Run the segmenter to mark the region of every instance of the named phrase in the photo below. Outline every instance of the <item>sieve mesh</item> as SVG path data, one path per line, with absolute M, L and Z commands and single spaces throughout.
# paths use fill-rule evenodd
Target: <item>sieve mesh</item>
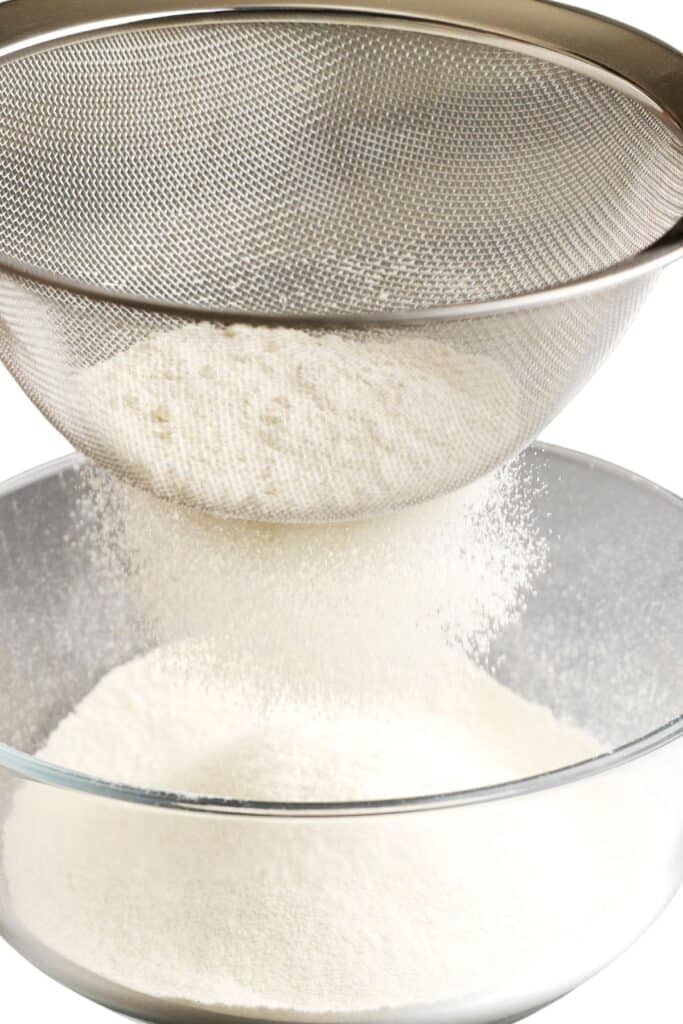
M 5 65 L 0 72 L 4 111 L 0 127 L 0 229 L 7 254 L 53 271 L 139 295 L 277 313 L 396 311 L 508 296 L 567 281 L 635 254 L 665 233 L 681 215 L 683 158 L 680 140 L 647 108 L 598 81 L 546 61 L 484 45 L 421 33 L 343 25 L 237 23 L 130 31 L 63 46 Z
M 635 255 L 662 237 L 683 215 L 683 147 L 680 134 L 639 101 L 576 69 L 486 43 L 367 23 L 230 20 L 134 29 L 53 47 L 0 65 L 0 235 L 3 254 L 49 272 L 141 297 L 230 308 L 264 315 L 393 313 L 512 296 L 570 281 Z M 418 460 L 410 438 L 400 436 L 415 421 L 395 422 L 401 473 L 382 482 L 383 492 L 340 501 L 307 483 L 305 466 L 296 505 L 287 494 L 266 510 L 256 496 L 236 500 L 224 480 L 200 497 L 148 471 L 154 445 L 141 435 L 137 460 L 106 436 L 96 406 L 84 392 L 82 371 L 183 320 L 78 295 L 4 274 L 0 283 L 0 355 L 38 405 L 78 448 L 136 483 L 222 514 L 261 518 L 320 520 L 381 512 L 461 486 L 524 446 L 592 372 L 629 322 L 648 284 L 637 283 L 527 312 L 368 332 L 338 332 L 351 343 L 423 339 L 481 359 L 484 392 L 490 363 L 490 390 L 479 410 L 460 417 L 457 402 L 422 411 L 435 442 L 433 458 Z M 343 419 L 339 424 L 340 449 L 356 437 Z M 514 384 L 514 401 L 501 382 L 505 373 Z

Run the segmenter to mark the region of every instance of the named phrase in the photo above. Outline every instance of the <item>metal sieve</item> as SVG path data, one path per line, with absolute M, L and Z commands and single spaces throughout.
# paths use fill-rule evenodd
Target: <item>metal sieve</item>
M 89 5 L 22 0 L 0 8 L 0 356 L 31 398 L 72 443 L 101 465 L 168 498 L 224 515 L 258 519 L 324 521 L 386 512 L 465 485 L 526 446 L 597 368 L 629 324 L 659 270 L 683 252 L 683 56 L 654 39 L 602 18 L 537 0 L 396 0 L 382 11 L 361 0 L 348 7 L 307 2 L 276 7 L 251 1 L 234 8 L 193 0 L 110 0 Z M 279 419 L 278 474 L 265 484 L 239 445 L 242 428 L 257 438 L 273 406 L 234 387 L 235 340 L 228 330 L 211 345 L 212 375 L 226 382 L 223 393 L 183 376 L 163 342 L 164 372 L 135 359 L 136 345 L 202 321 L 296 330 L 296 363 L 312 408 L 307 435 Z M 112 401 L 120 413 L 133 404 L 152 415 L 126 439 L 110 415 Z M 334 366 L 324 360 L 347 344 L 350 364 L 337 405 Z M 103 378 L 117 365 L 116 387 L 102 398 L 88 383 Z M 394 400 L 381 418 L 369 406 L 383 386 Z M 324 421 L 330 434 L 324 459 L 315 441 Z M 165 461 L 158 460 L 159 421 L 163 422 Z M 285 362 L 293 341 L 280 334 Z

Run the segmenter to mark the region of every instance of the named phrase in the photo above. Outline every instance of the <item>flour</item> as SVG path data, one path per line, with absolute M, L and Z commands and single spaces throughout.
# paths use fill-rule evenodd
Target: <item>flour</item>
M 388 660 L 386 638 L 378 638 L 362 652 L 363 705 L 348 707 L 349 680 L 340 677 L 337 663 L 324 658 L 312 665 L 308 654 L 291 647 L 285 654 L 268 647 L 254 651 L 249 638 L 191 641 L 160 648 L 111 671 L 59 726 L 39 755 L 58 764 L 117 782 L 257 800 L 330 801 L 400 797 L 487 785 L 536 773 L 595 755 L 599 745 L 581 730 L 555 720 L 547 708 L 524 701 L 466 658 L 461 650 L 420 631 L 410 637 L 414 658 Z M 412 674 L 416 662 L 421 665 L 422 687 L 416 690 Z
M 179 792 L 222 795 L 237 799 L 310 803 L 407 797 L 476 787 L 531 775 L 593 756 L 601 750 L 594 738 L 504 688 L 457 644 L 483 657 L 491 634 L 515 616 L 545 558 L 529 509 L 514 503 L 518 472 L 513 466 L 465 491 L 383 519 L 315 527 L 226 522 L 183 509 L 95 474 L 81 512 L 96 518 L 94 562 L 108 589 L 120 584 L 156 648 L 110 672 L 56 729 L 39 756 L 108 780 Z M 307 819 L 173 812 L 25 782 L 18 787 L 5 825 L 3 857 L 9 908 L 17 929 L 68 961 L 125 988 L 160 1001 L 159 1017 L 209 1010 L 240 1016 L 362 1019 L 382 1007 L 407 1008 L 412 1020 L 436 1007 L 443 1020 L 505 1019 L 535 991 L 539 1006 L 580 980 L 639 932 L 653 903 L 640 874 L 658 837 L 632 809 L 640 795 L 620 772 L 583 782 L 514 798 L 419 813 Z
M 544 805 L 510 802 L 422 815 L 293 821 L 172 814 L 27 784 L 18 791 L 6 826 L 4 860 L 12 910 L 22 927 L 63 956 L 118 984 L 150 995 L 216 1009 L 329 1012 L 460 999 L 532 969 L 541 972 L 549 935 L 539 928 L 550 877 L 563 879 L 553 892 L 551 917 L 561 919 L 560 947 L 586 927 L 571 908 L 577 897 L 571 879 L 604 853 L 596 826 L 599 808 L 577 798 Z M 361 655 L 359 667 L 373 666 L 363 706 L 348 709 L 343 682 L 329 662 L 316 665 L 317 688 L 311 686 L 311 666 L 292 652 L 283 662 L 240 643 L 193 641 L 160 649 L 112 671 L 54 731 L 39 756 L 113 781 L 256 800 L 323 801 L 408 796 L 476 786 L 535 773 L 593 756 L 600 750 L 593 738 L 506 690 L 454 648 L 420 632 L 409 639 L 422 664 L 420 692 L 411 684 L 415 662 Z M 601 933 L 601 906 L 592 907 L 594 935 Z M 274 706 L 268 698 L 274 688 L 284 698 Z M 586 935 L 580 945 L 590 952 L 593 936 Z M 616 814 L 616 833 L 625 826 Z
M 502 365 L 487 355 L 460 352 L 445 342 L 419 337 L 356 341 L 337 335 L 312 336 L 300 331 L 238 325 L 223 328 L 203 322 L 157 333 L 82 371 L 79 382 L 94 437 L 87 452 L 98 462 L 160 496 L 236 519 L 315 522 L 368 516 L 421 501 L 464 484 L 518 449 L 519 389 Z
M 147 654 L 111 671 L 52 733 L 39 757 L 107 780 L 163 790 L 248 800 L 316 803 L 410 797 L 479 787 L 543 772 L 599 754 L 597 740 L 503 687 L 472 659 L 485 659 L 491 637 L 516 617 L 545 564 L 546 551 L 527 501 L 517 501 L 519 468 L 507 467 L 457 493 L 373 520 L 312 526 L 231 520 L 180 507 L 95 472 L 80 511 L 92 522 L 94 564 L 108 591 L 120 587 L 150 646 Z M 502 1019 L 530 989 L 552 999 L 553 970 L 578 981 L 641 924 L 637 875 L 649 831 L 633 828 L 632 793 L 621 779 L 597 777 L 589 789 L 569 785 L 526 797 L 409 814 L 302 819 L 171 811 L 26 783 L 19 785 L 5 825 L 3 854 L 10 909 L 18 928 L 58 955 L 107 980 L 182 1010 L 213 1010 L 238 1016 L 361 1015 L 383 1008 L 445 1006 L 445 1020 Z M 120 468 L 161 494 L 261 518 L 309 518 L 316 505 L 341 517 L 405 488 L 423 463 L 440 471 L 452 457 L 451 443 L 437 444 L 427 410 L 431 401 L 467 427 L 468 408 L 438 391 L 456 365 L 439 345 L 439 373 L 424 372 L 425 342 L 397 349 L 390 361 L 403 380 L 372 376 L 387 351 L 328 337 L 303 341 L 295 332 L 201 326 L 150 339 L 83 374 Z M 331 372 L 322 392 L 307 377 L 307 359 L 318 360 Z M 348 395 L 359 382 L 368 389 L 360 417 Z M 220 414 L 200 419 L 221 392 Z M 393 446 L 397 424 L 409 439 L 400 449 Z M 282 400 L 299 387 L 303 401 Z M 218 373 L 230 351 L 231 373 Z M 311 458 L 317 473 L 300 475 Z M 511 388 L 503 410 L 516 406 Z
M 493 636 L 513 619 L 526 602 L 547 562 L 547 545 L 534 518 L 530 497 L 535 484 L 522 478 L 523 469 L 512 464 L 468 488 L 417 507 L 371 520 L 321 525 L 271 524 L 221 520 L 203 513 L 177 507 L 98 473 L 92 477 L 84 514 L 96 527 L 91 549 L 109 588 L 113 578 L 131 595 L 153 643 L 166 643 L 190 636 L 237 634 L 260 649 L 266 636 L 275 653 L 293 646 L 309 648 L 311 665 L 321 656 L 344 667 L 350 680 L 362 677 L 355 650 L 365 642 L 367 652 L 374 651 L 378 636 L 403 637 L 427 625 L 484 658 Z M 404 641 L 389 657 L 411 661 L 411 645 Z

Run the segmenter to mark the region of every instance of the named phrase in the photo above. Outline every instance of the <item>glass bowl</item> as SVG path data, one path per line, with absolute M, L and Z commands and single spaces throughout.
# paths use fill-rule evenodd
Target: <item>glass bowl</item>
M 499 634 L 489 655 L 503 683 L 596 734 L 607 752 L 592 760 L 531 778 L 478 790 L 363 803 L 284 805 L 155 792 L 118 785 L 56 767 L 33 756 L 47 736 L 108 669 L 142 649 L 143 639 L 123 593 L 98 575 L 80 508 L 86 462 L 73 456 L 6 483 L 0 497 L 0 931 L 29 961 L 78 992 L 135 1019 L 176 1024 L 237 1020 L 338 1021 L 447 1021 L 451 1024 L 502 1024 L 520 1019 L 565 994 L 609 963 L 641 934 L 677 891 L 683 877 L 682 708 L 683 505 L 679 499 L 622 470 L 571 452 L 536 445 L 523 456 L 534 520 L 549 540 L 550 567 L 522 615 Z M 346 976 L 358 981 L 333 999 L 289 1009 L 283 993 L 252 994 L 242 1005 L 221 1005 L 212 986 L 248 931 L 264 927 L 264 954 L 275 959 L 285 987 L 307 972 L 306 950 L 335 934 L 347 940 Z M 377 949 L 406 963 L 411 950 L 411 977 L 387 978 L 383 1005 L 364 1006 L 362 992 Z M 207 986 L 199 1001 L 175 996 L 172 981 L 198 960 L 188 936 L 201 934 Z M 8 864 L 24 859 L 23 881 L 46 902 L 41 933 L 26 925 Z M 63 936 L 86 927 L 112 967 L 106 976 L 93 970 L 89 955 L 74 959 Z M 99 827 L 86 829 L 79 869 L 59 874 L 64 843 L 77 843 L 82 821 Z M 335 893 L 366 887 L 366 906 L 331 900 L 326 885 L 332 865 L 337 875 Z M 68 920 L 50 921 L 50 887 L 74 894 Z M 131 908 L 126 935 L 112 935 L 111 901 L 126 899 Z M 32 809 L 31 827 L 18 831 L 12 824 L 18 805 Z M 248 888 L 241 915 L 231 915 L 235 886 Z M 414 898 L 407 918 L 392 912 L 408 890 Z M 296 923 L 277 911 L 283 903 L 300 909 Z M 430 913 L 420 913 L 420 894 L 430 894 Z

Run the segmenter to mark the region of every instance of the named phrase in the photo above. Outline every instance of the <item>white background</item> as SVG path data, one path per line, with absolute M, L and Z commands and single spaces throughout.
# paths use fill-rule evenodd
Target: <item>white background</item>
M 682 425 L 683 338 L 680 295 L 683 291 L 683 265 L 678 265 L 667 272 L 634 329 L 589 386 L 547 430 L 544 439 L 585 451 L 625 466 L 683 495 L 683 460 L 680 453 Z M 683 986 L 680 963 L 683 940 L 683 898 L 682 894 L 641 941 L 606 971 L 563 1000 L 532 1019 L 539 1024 L 643 1024 L 652 1020 L 662 1024 L 679 1024 L 683 1017 Z M 0 1014 L 13 1024 L 32 1024 L 40 1019 L 75 1024 L 113 1024 L 119 1017 L 89 1003 L 41 975 L 4 944 L 0 942 Z M 4 371 L 0 369 L 0 480 L 69 451 L 69 445 L 46 423 Z M 678 0 L 592 0 L 582 6 L 631 23 L 683 49 L 683 11 Z

